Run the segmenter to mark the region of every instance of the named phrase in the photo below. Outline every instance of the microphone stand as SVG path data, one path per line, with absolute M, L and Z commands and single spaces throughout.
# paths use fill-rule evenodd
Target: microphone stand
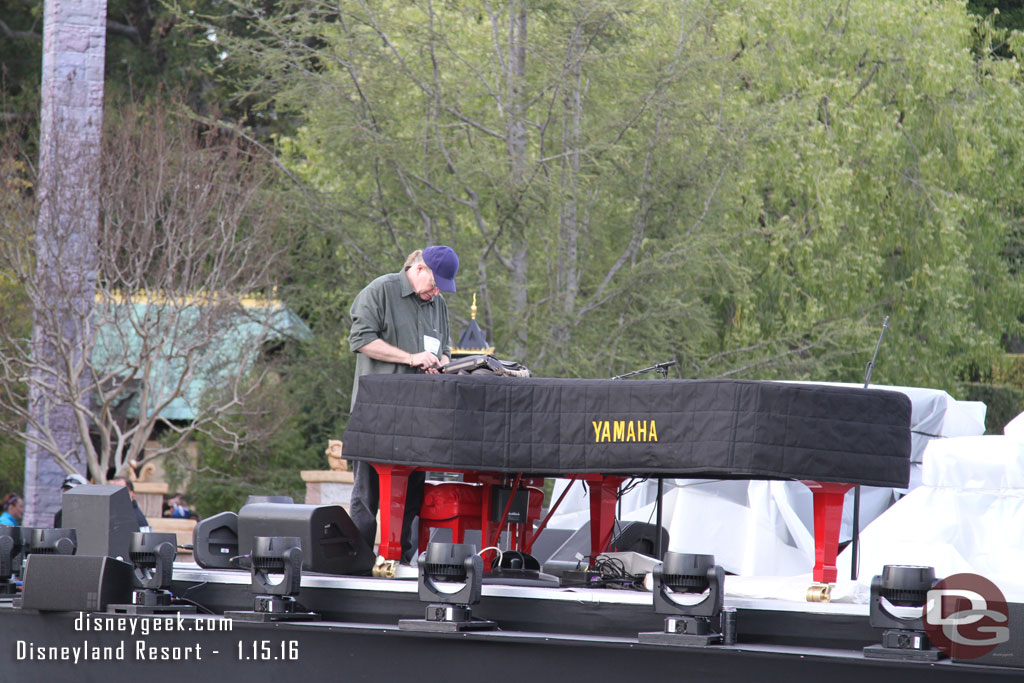
M 854 487 L 854 493 L 852 523 L 851 556 L 851 580 L 857 580 L 859 572 L 859 532 L 860 496 L 860 485 Z M 885 316 L 882 325 L 882 329 L 871 360 L 866 365 L 864 388 L 868 388 L 876 359 L 886 330 L 888 326 L 889 316 Z
M 655 553 L 656 559 L 663 560 L 664 549 L 662 547 L 662 514 L 663 492 L 663 477 L 656 477 L 657 482 L 656 505 L 656 528 Z M 639 370 L 612 377 L 613 381 L 639 375 L 654 371 L 658 372 L 662 379 L 667 379 L 668 372 L 668 368 L 678 365 L 676 360 L 673 360 L 656 364 L 652 366 Z
M 656 371 L 660 374 L 662 378 L 667 378 L 668 368 L 677 365 L 676 359 L 668 362 L 659 363 L 649 367 L 612 377 L 613 380 L 617 380 L 639 375 L 654 371 Z

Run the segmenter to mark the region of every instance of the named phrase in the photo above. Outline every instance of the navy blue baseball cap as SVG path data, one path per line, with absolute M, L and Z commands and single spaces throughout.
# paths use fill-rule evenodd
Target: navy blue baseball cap
M 435 282 L 440 290 L 448 292 L 457 292 L 454 280 L 459 268 L 459 260 L 455 251 L 447 246 L 441 245 L 428 247 L 422 251 L 423 262 L 432 270 Z

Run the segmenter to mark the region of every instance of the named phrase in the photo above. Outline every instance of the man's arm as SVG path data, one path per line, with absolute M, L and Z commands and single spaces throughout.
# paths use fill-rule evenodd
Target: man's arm
M 436 373 L 436 368 L 440 363 L 439 359 L 432 353 L 425 351 L 413 354 L 405 351 L 378 338 L 357 349 L 358 353 L 363 353 L 376 360 L 420 368 L 428 372 L 433 369 Z M 445 356 L 445 363 L 448 361 Z

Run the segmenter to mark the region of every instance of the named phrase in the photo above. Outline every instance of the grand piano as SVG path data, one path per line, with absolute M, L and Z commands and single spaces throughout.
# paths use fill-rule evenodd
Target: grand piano
M 826 583 L 836 581 L 835 560 L 844 493 L 856 484 L 904 488 L 910 479 L 911 401 L 901 393 L 852 387 L 735 380 L 602 380 L 504 377 L 472 375 L 369 375 L 361 378 L 359 396 L 345 433 L 345 457 L 372 463 L 381 476 L 381 556 L 397 560 L 407 475 L 418 469 L 461 472 L 478 481 L 493 481 L 495 476 L 514 477 L 515 486 L 526 479 L 549 476 L 582 478 L 590 484 L 592 557 L 605 548 L 611 536 L 617 490 L 626 477 L 802 480 L 814 494 L 816 560 L 813 580 Z

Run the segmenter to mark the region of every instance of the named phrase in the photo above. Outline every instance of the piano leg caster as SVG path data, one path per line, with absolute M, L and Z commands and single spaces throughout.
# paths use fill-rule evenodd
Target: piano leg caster
M 806 598 L 807 602 L 830 602 L 831 598 L 831 591 L 834 584 L 826 583 L 815 583 L 808 587 L 806 594 Z
M 398 563 L 396 560 L 387 560 L 382 556 L 378 556 L 372 570 L 372 576 L 380 578 L 396 578 Z

